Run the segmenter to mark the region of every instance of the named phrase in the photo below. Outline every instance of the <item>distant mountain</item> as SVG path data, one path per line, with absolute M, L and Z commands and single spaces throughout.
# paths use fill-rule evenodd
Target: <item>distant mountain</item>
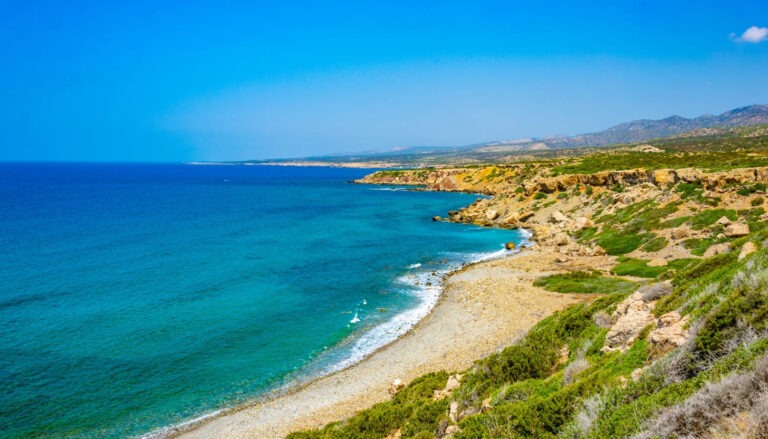
M 568 148 L 590 146 L 600 146 L 625 143 L 634 143 L 656 138 L 668 137 L 703 128 L 728 127 L 744 126 L 768 123 L 768 105 L 752 105 L 728 111 L 717 116 L 711 115 L 705 115 L 690 119 L 679 116 L 673 116 L 658 120 L 643 119 L 620 124 L 599 132 L 572 136 L 566 136 L 543 139 L 535 139 L 525 143 L 516 142 L 512 143 L 493 142 L 480 147 L 492 147 L 498 150 L 502 146 L 508 146 L 510 150 L 519 150 L 542 149 L 543 145 L 549 148 Z
M 768 105 L 752 105 L 731 110 L 718 115 L 704 115 L 690 119 L 679 116 L 672 116 L 658 120 L 643 119 L 619 124 L 603 131 L 573 136 L 556 136 L 545 138 L 526 138 L 510 140 L 502 140 L 455 147 L 424 146 L 395 148 L 387 151 L 373 151 L 350 154 L 342 154 L 300 159 L 283 159 L 255 162 L 259 163 L 282 164 L 308 162 L 313 164 L 324 163 L 331 165 L 357 164 L 376 161 L 378 166 L 401 165 L 417 165 L 451 163 L 475 163 L 492 160 L 508 159 L 512 156 L 568 148 L 592 147 L 643 142 L 648 140 L 675 136 L 686 137 L 694 137 L 718 134 L 717 128 L 728 128 L 761 124 L 768 124 Z

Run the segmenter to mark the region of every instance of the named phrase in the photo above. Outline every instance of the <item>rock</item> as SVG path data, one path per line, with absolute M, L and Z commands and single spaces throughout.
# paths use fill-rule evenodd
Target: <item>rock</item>
M 560 232 L 556 234 L 555 235 L 552 239 L 553 244 L 557 245 L 558 246 L 564 246 L 568 245 L 571 241 L 569 237 L 566 233 L 562 232 Z
M 664 259 L 660 258 L 656 258 L 658 259 L 653 259 L 647 263 L 648 268 L 649 267 L 661 267 L 666 266 L 668 265 L 668 261 Z
M 510 241 L 505 244 L 505 248 L 508 250 L 513 250 L 516 248 L 516 244 L 512 241 Z
M 452 401 L 449 406 L 449 419 L 454 423 L 458 422 L 458 418 L 457 420 L 458 415 L 459 403 L 456 401 Z
M 459 211 L 457 210 L 451 210 L 449 211 L 448 212 L 448 216 L 455 216 L 459 215 Z
M 689 236 L 689 232 L 688 230 L 684 228 L 679 227 L 671 230 L 671 237 L 676 240 L 687 238 Z
M 549 222 L 557 224 L 562 223 L 567 221 L 568 219 L 562 212 L 558 211 L 554 211 L 550 216 L 549 218 Z
M 726 253 L 730 251 L 730 247 L 728 243 L 721 243 L 719 244 L 715 244 L 710 246 L 704 253 L 703 257 L 708 258 L 717 255 Z
M 727 216 L 722 216 L 721 218 L 716 221 L 716 224 L 727 226 L 727 225 L 731 224 L 731 220 L 726 217 Z
M 648 302 L 644 301 L 641 293 L 635 292 L 619 304 L 613 315 L 614 322 L 605 338 L 605 343 L 601 350 L 602 352 L 623 351 L 627 350 L 646 326 L 655 321 L 652 311 L 656 301 Z
M 607 254 L 607 253 L 602 247 L 598 245 L 594 245 L 591 249 L 591 256 L 603 256 Z
M 463 375 L 457 374 L 451 375 L 447 381 L 445 388 L 441 390 L 436 390 L 435 389 L 433 399 L 440 400 L 450 395 L 454 390 L 460 386 L 460 381 Z
M 491 404 L 491 398 L 489 397 L 482 401 L 481 412 L 487 412 L 491 410 L 492 410 L 493 406 Z
M 750 254 L 755 252 L 757 249 L 756 245 L 752 242 L 746 242 L 742 247 L 740 253 L 738 257 L 739 260 L 743 259 Z
M 390 387 L 389 392 L 390 394 L 394 394 L 396 393 L 405 387 L 405 385 L 401 379 L 397 378 L 398 379 L 395 379 Z
M 480 409 L 476 408 L 477 407 L 470 406 L 460 413 L 460 414 L 458 418 L 459 421 L 464 418 L 475 414 L 480 413 Z
M 646 153 L 660 153 L 664 152 L 664 151 L 658 148 L 648 144 L 643 144 L 636 146 L 632 149 L 635 151 Z
M 689 316 L 682 317 L 676 310 L 658 317 L 657 328 L 650 333 L 649 338 L 651 343 L 655 348 L 656 352 L 666 352 L 683 345 L 688 339 L 689 331 L 683 329 L 689 320 Z
M 495 209 L 490 209 L 485 212 L 485 215 L 488 220 L 493 220 L 497 219 L 500 215 L 500 213 Z
M 443 219 L 442 217 L 438 216 L 434 216 L 432 219 L 432 221 L 442 221 Z
M 581 230 L 585 228 L 594 227 L 594 224 L 591 219 L 584 217 L 579 217 L 569 226 L 569 231 L 573 232 Z
M 630 378 L 635 381 L 642 375 L 645 370 L 645 368 L 640 368 L 633 370 L 630 375 Z
M 520 222 L 524 222 L 526 221 L 535 215 L 535 212 L 531 211 L 529 211 L 521 214 L 520 213 L 519 220 Z
M 445 430 L 445 436 L 443 437 L 451 437 L 452 435 L 461 431 L 460 427 L 457 425 L 449 425 Z
M 739 237 L 749 235 L 750 231 L 748 224 L 738 223 L 732 223 L 725 227 L 724 233 L 726 237 Z

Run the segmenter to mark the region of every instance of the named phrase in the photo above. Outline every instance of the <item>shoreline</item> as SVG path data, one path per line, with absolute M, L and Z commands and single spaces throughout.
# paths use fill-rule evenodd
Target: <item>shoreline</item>
M 143 437 L 243 437 L 278 438 L 298 430 L 321 427 L 330 422 L 341 420 L 390 397 L 388 391 L 395 378 L 407 383 L 425 373 L 442 370 L 453 372 L 464 370 L 478 360 L 509 346 L 540 320 L 554 312 L 574 303 L 591 300 L 592 296 L 552 293 L 533 286 L 533 280 L 540 276 L 574 269 L 573 265 L 593 266 L 596 262 L 592 258 L 587 262 L 572 261 L 567 268 L 556 262 L 556 253 L 541 250 L 537 247 L 499 258 L 469 263 L 446 276 L 441 294 L 431 311 L 412 328 L 392 342 L 380 347 L 361 361 L 343 369 L 299 385 L 277 396 L 205 415 L 182 424 L 150 433 Z

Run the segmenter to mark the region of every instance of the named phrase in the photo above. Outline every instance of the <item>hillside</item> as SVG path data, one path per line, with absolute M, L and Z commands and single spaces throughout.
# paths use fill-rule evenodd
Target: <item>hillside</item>
M 521 341 L 478 361 L 469 370 L 432 373 L 416 379 L 385 401 L 322 429 L 292 433 L 289 438 L 457 438 L 566 437 L 571 438 L 768 437 L 768 234 L 766 204 L 768 177 L 768 132 L 747 137 L 742 133 L 696 143 L 692 140 L 671 140 L 664 153 L 651 149 L 614 151 L 610 153 L 505 166 L 380 171 L 362 179 L 359 183 L 411 185 L 423 190 L 480 192 L 489 196 L 433 220 L 532 230 L 535 245 L 521 252 L 558 263 L 560 272 L 535 279 L 535 285 L 554 292 L 595 294 L 595 300 L 573 306 L 541 321 Z M 643 163 L 642 168 L 623 165 Z

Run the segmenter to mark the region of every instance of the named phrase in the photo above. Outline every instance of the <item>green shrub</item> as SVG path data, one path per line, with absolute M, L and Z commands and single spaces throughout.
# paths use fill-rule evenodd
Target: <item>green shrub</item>
M 548 196 L 544 193 L 542 192 L 538 192 L 534 195 L 534 199 L 537 200 L 546 199 L 547 197 Z
M 608 228 L 595 236 L 595 240 L 609 255 L 621 255 L 632 252 L 649 239 L 653 238 L 654 234 L 646 233 L 639 234 L 637 233 L 631 233 L 611 228 Z
M 647 242 L 642 246 L 642 250 L 648 252 L 657 252 L 668 246 L 668 239 L 659 236 L 652 239 Z
M 732 209 L 708 209 L 695 214 L 691 219 L 692 228 L 699 229 L 712 225 L 719 219 L 724 216 L 732 221 L 736 221 L 738 218 L 736 211 Z
M 662 273 L 670 269 L 666 266 L 658 267 L 647 267 L 648 260 L 621 257 L 616 260 L 619 262 L 611 271 L 618 275 L 625 275 L 648 278 L 656 278 Z
M 622 279 L 602 276 L 599 273 L 576 271 L 571 273 L 551 275 L 537 279 L 533 285 L 542 287 L 550 291 L 562 293 L 595 293 L 604 294 L 616 292 L 624 294 L 632 292 L 637 286 L 636 283 Z

